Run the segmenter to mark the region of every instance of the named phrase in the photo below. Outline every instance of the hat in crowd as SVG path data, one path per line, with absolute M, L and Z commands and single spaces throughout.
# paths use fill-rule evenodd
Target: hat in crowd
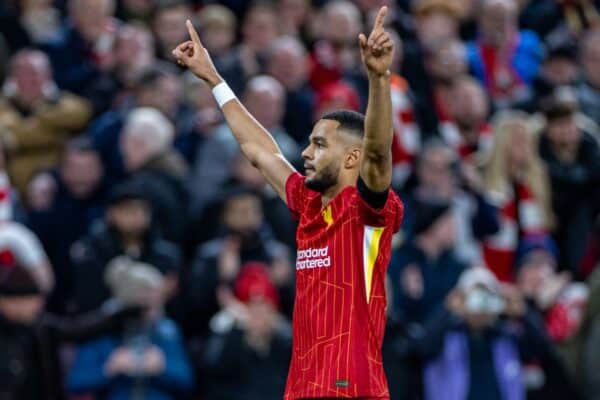
M 279 297 L 277 289 L 271 280 L 268 274 L 268 265 L 258 262 L 249 262 L 243 266 L 234 286 L 234 292 L 237 298 L 242 302 L 247 303 L 256 298 L 260 298 L 267 301 L 272 304 L 275 308 L 279 308 Z
M 461 275 L 458 282 L 458 287 L 463 293 L 467 293 L 477 287 L 482 287 L 493 293 L 497 293 L 499 290 L 499 282 L 495 275 L 487 268 L 483 267 L 473 267 L 464 271 Z
M 557 88 L 548 96 L 541 101 L 541 107 L 545 116 L 547 121 L 551 121 L 575 115 L 579 110 L 579 106 L 577 94 L 573 88 L 568 86 L 564 86 Z
M 315 109 L 317 113 L 322 115 L 326 112 L 331 111 L 330 109 L 333 105 L 335 109 L 347 109 L 355 111 L 360 111 L 360 99 L 355 89 L 351 86 L 343 82 L 334 82 L 326 85 L 318 91 L 315 103 Z
M 124 303 L 129 304 L 134 303 L 150 291 L 159 290 L 162 288 L 164 279 L 163 274 L 155 267 L 151 265 L 133 260 L 126 256 L 119 256 L 111 261 L 107 267 L 104 278 L 114 298 Z
M 418 235 L 428 230 L 432 226 L 450 209 L 450 205 L 446 202 L 421 199 L 414 202 L 414 214 L 413 231 L 414 235 Z
M 125 201 L 130 200 L 139 200 L 148 201 L 146 195 L 141 186 L 134 181 L 116 185 L 109 193 L 108 197 L 107 202 L 109 206 L 113 206 Z
M 17 261 L 12 251 L 4 249 L 0 253 L 0 296 L 20 296 L 37 295 L 42 294 L 41 287 L 29 270 Z
M 535 251 L 542 251 L 546 253 L 555 265 L 556 265 L 558 257 L 558 249 L 556 244 L 552 238 L 549 235 L 542 234 L 538 235 L 530 235 L 525 237 L 521 242 L 517 250 L 516 261 L 516 266 L 520 267 L 527 261 L 529 256 Z

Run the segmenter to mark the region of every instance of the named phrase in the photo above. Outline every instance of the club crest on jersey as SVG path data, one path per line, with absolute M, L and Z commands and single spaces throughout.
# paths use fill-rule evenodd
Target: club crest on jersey
M 333 223 L 334 222 L 332 213 L 332 209 L 331 205 L 328 205 L 322 212 L 322 216 L 327 226 L 328 229 Z

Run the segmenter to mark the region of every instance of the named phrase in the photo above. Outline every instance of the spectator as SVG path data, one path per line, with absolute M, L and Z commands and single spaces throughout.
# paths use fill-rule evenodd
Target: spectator
M 278 313 L 278 300 L 277 289 L 270 280 L 265 266 L 255 263 L 244 268 L 235 283 L 235 297 L 223 294 L 225 306 L 211 321 L 211 332 L 204 361 L 207 377 L 206 399 L 211 400 L 239 399 L 252 400 L 281 398 L 285 387 L 291 352 L 291 327 L 288 321 Z
M 596 122 L 600 120 L 600 73 L 598 72 L 600 64 L 600 28 L 586 34 L 581 44 L 581 52 L 580 56 L 583 73 L 582 80 L 578 86 L 578 96 L 582 112 L 591 118 Z
M 520 246 L 517 259 L 517 283 L 527 302 L 531 312 L 539 314 L 539 319 L 545 326 L 549 336 L 558 346 L 562 353 L 557 352 L 542 360 L 536 359 L 530 360 L 523 366 L 528 399 L 547 399 L 582 398 L 574 383 L 575 373 L 577 368 L 576 352 L 571 349 L 582 323 L 587 296 L 587 289 L 581 283 L 571 283 L 568 274 L 557 274 L 557 246 L 548 236 L 534 236 L 525 239 Z
M 6 149 L 6 145 L 0 137 L 0 193 L 2 193 L 0 200 L 0 222 L 7 221 L 13 221 L 25 224 L 28 222 L 28 217 L 22 205 L 17 191 L 13 186 L 9 175 L 6 166 L 8 155 Z
M 233 282 L 248 262 L 260 262 L 268 265 L 272 280 L 277 283 L 283 311 L 289 314 L 293 300 L 292 277 L 293 269 L 289 261 L 289 250 L 283 245 L 269 236 L 265 226 L 260 197 L 252 191 L 245 188 L 231 188 L 223 194 L 219 201 L 222 207 L 220 215 L 222 219 L 219 226 L 220 230 L 215 239 L 200 246 L 190 270 L 190 275 L 187 279 L 187 298 L 186 303 L 189 307 L 189 315 L 194 315 L 194 323 L 188 318 L 190 332 L 199 337 L 206 334 L 208 321 L 219 309 L 217 293 L 219 286 Z
M 355 4 L 347 0 L 327 2 L 318 16 L 317 39 L 311 59 L 312 66 L 310 76 L 311 87 L 318 92 L 332 84 L 336 83 L 345 76 L 355 72 L 360 59 L 358 50 L 357 41 L 358 34 L 362 31 L 362 24 L 360 11 Z M 364 108 L 361 103 L 360 109 Z
M 46 306 L 50 312 L 67 313 L 73 294 L 73 268 L 70 257 L 70 250 L 73 243 L 87 233 L 94 222 L 101 218 L 103 213 L 103 204 L 107 189 L 103 180 L 103 169 L 99 155 L 93 148 L 88 138 L 78 138 L 70 141 L 64 150 L 60 167 L 52 172 L 38 175 L 33 181 L 31 185 L 29 223 L 42 242 L 52 264 L 56 278 L 56 287 Z
M 187 1 L 183 0 L 166 0 L 157 2 L 153 12 L 152 23 L 154 34 L 157 40 L 157 54 L 160 59 L 165 60 L 173 60 L 171 51 L 180 43 L 188 39 L 185 23 L 187 19 L 191 18 L 192 10 Z
M 123 154 L 120 144 L 123 128 L 129 113 L 134 107 L 150 107 L 161 111 L 177 127 L 172 140 L 174 146 L 184 157 L 188 162 L 193 162 L 197 145 L 196 141 L 198 137 L 194 131 L 194 113 L 182 100 L 182 88 L 175 69 L 170 65 L 161 63 L 144 70 L 136 83 L 130 97 L 125 100 L 120 108 L 106 113 L 93 122 L 89 131 L 95 146 L 101 154 L 110 181 L 121 181 L 127 177 L 127 173 L 123 160 Z
M 283 124 L 284 128 L 297 143 L 304 146 L 312 129 L 312 118 L 307 118 L 314 112 L 315 93 L 310 87 L 308 82 L 309 70 L 309 60 L 307 52 L 302 42 L 290 35 L 275 39 L 271 42 L 267 56 L 267 63 L 266 72 L 278 80 L 286 90 L 286 103 Z
M 600 382 L 598 378 L 600 373 L 600 366 L 598 363 L 600 360 L 600 307 L 599 297 L 600 291 L 600 269 L 596 269 L 588 280 L 590 291 L 590 295 L 588 305 L 586 312 L 581 336 L 583 343 L 581 351 L 580 368 L 584 390 L 586 395 L 591 399 L 596 398 L 600 393 Z
M 484 175 L 486 188 L 497 198 L 498 206 L 501 210 L 500 219 L 500 229 L 496 234 L 484 240 L 484 256 L 486 265 L 492 270 L 501 281 L 511 281 L 514 276 L 513 269 L 516 251 L 521 240 L 528 235 L 546 233 L 551 226 L 552 220 L 550 208 L 550 195 L 548 177 L 542 161 L 537 152 L 537 140 L 534 126 L 527 114 L 512 111 L 501 113 L 494 120 L 494 145 L 492 154 L 485 168 Z
M 20 23 L 27 32 L 34 43 L 42 43 L 50 39 L 59 32 L 60 24 L 60 12 L 50 1 L 20 1 L 21 8 L 20 13 Z
M 557 227 L 554 231 L 554 235 L 559 245 L 561 267 L 570 270 L 578 277 L 578 268 L 582 259 L 585 246 L 593 227 L 594 216 L 598 213 L 597 203 L 600 179 L 600 151 L 597 141 L 586 132 L 579 128 L 576 122 L 576 117 L 578 110 L 576 100 L 566 92 L 564 97 L 558 95 L 548 104 L 545 110 L 547 125 L 540 144 L 540 153 L 547 166 L 550 175 L 552 187 L 552 205 L 557 221 Z
M 405 198 L 405 207 L 406 211 L 403 231 L 410 235 L 412 234 L 413 201 L 420 199 L 427 199 L 449 203 L 454 219 L 457 239 L 454 246 L 457 257 L 469 265 L 481 264 L 483 259 L 481 241 L 499 230 L 499 221 L 498 210 L 492 203 L 490 194 L 485 190 L 482 179 L 474 168 L 467 164 L 460 164 L 454 152 L 441 141 L 430 141 L 425 146 L 418 161 L 416 174 L 418 181 L 417 186 Z
M 119 29 L 115 44 L 115 64 L 113 70 L 113 75 L 116 81 L 121 88 L 127 90 L 133 90 L 137 82 L 139 82 L 143 74 L 148 71 L 155 61 L 155 45 L 152 33 L 146 26 L 140 23 L 134 22 L 122 25 Z
M 23 50 L 14 56 L 11 63 L 9 74 L 3 88 L 4 99 L 0 99 L 0 131 L 9 150 L 13 153 L 8 163 L 8 169 L 12 180 L 21 194 L 25 194 L 27 185 L 33 174 L 42 169 L 53 167 L 58 160 L 61 149 L 69 136 L 85 127 L 91 116 L 91 110 L 88 102 L 70 93 L 59 90 L 52 76 L 52 71 L 46 55 L 36 50 Z
M 220 59 L 226 56 L 231 50 L 235 42 L 235 38 L 237 26 L 237 20 L 233 12 L 226 7 L 218 4 L 210 4 L 201 9 L 197 16 L 203 44 L 218 65 Z
M 436 313 L 443 304 L 444 299 L 457 282 L 459 276 L 465 268 L 465 264 L 458 260 L 452 250 L 456 243 L 455 222 L 448 203 L 428 201 L 418 201 L 414 206 L 413 238 L 409 239 L 405 244 L 393 253 L 389 271 L 394 292 L 395 309 L 404 314 L 403 319 L 409 322 L 424 323 Z
M 121 146 L 127 170 L 131 172 L 134 179 L 144 192 L 150 202 L 157 226 L 166 239 L 176 242 L 182 241 L 186 225 L 186 213 L 188 202 L 187 190 L 184 186 L 184 179 L 187 171 L 187 167 L 181 156 L 170 147 L 173 140 L 174 128 L 170 121 L 157 110 L 150 108 L 138 108 L 131 111 L 124 126 L 121 140 Z
M 531 97 L 531 85 L 538 71 L 543 55 L 543 47 L 534 31 L 518 31 L 518 8 L 515 0 L 484 0 L 481 6 L 479 20 L 479 36 L 477 40 L 468 44 L 468 56 L 470 68 L 473 73 L 485 86 L 493 101 L 495 107 L 503 109 L 508 108 L 516 103 L 524 101 Z
M 128 22 L 134 20 L 142 21 L 145 25 L 149 25 L 151 21 L 152 12 L 154 8 L 155 2 L 154 0 L 125 0 L 117 2 L 117 9 L 116 14 L 119 19 Z
M 270 42 L 278 36 L 277 19 L 276 9 L 269 2 L 252 2 L 246 13 L 241 27 L 242 41 L 228 56 L 221 59 L 219 70 L 225 81 L 227 81 L 234 92 L 239 93 L 244 92 L 247 81 L 260 73 L 262 60 Z
M 221 185 L 229 179 L 231 175 L 230 165 L 239 151 L 238 145 L 227 124 L 222 124 L 202 143 L 198 153 L 198 159 L 194 167 L 191 189 L 194 197 L 194 210 L 201 209 L 208 199 L 215 195 Z M 274 137 L 285 156 L 295 165 L 299 164 L 300 148 L 282 127 L 284 109 L 285 105 L 285 91 L 281 84 L 274 78 L 265 75 L 256 77 L 248 81 L 246 90 L 242 98 L 242 102 L 255 117 Z
M 456 129 L 445 129 L 441 130 L 442 137 L 450 147 L 454 148 L 464 162 L 468 162 L 478 166 L 489 157 L 493 141 L 493 132 L 487 121 L 489 113 L 489 104 L 485 91 L 476 80 L 469 77 L 461 77 L 454 81 L 450 91 L 451 100 L 448 104 L 450 116 L 454 122 Z
M 0 383 L 0 396 L 6 399 L 35 400 L 43 398 L 50 400 L 61 400 L 66 398 L 62 386 L 61 365 L 59 361 L 58 349 L 61 342 L 88 340 L 96 334 L 105 334 L 117 329 L 130 317 L 137 315 L 138 311 L 133 308 L 115 307 L 74 319 L 61 318 L 42 312 L 46 293 L 45 283 L 39 280 L 40 275 L 36 270 L 38 266 L 22 264 L 22 255 L 13 253 L 9 243 L 8 248 L 3 247 L 8 243 L 4 243 L 0 258 L 0 268 L 2 275 L 0 282 L 0 351 L 2 364 L 13 368 L 4 368 L 3 377 Z
M 281 21 L 281 33 L 287 35 L 299 37 L 306 33 L 305 29 L 311 15 L 311 2 L 307 0 L 283 0 L 278 3 L 278 20 Z
M 550 2 L 535 0 L 524 3 L 520 20 L 522 25 L 527 29 L 532 29 L 545 38 L 552 34 L 559 32 L 563 34 L 566 33 L 578 37 L 585 34 L 586 30 L 592 29 L 600 24 L 600 16 L 598 12 L 598 2 L 594 0 L 560 1 Z
M 178 270 L 181 266 L 180 253 L 174 245 L 164 240 L 153 228 L 153 218 L 150 205 L 138 185 L 130 183 L 115 187 L 110 193 L 106 213 L 104 220 L 94 225 L 88 234 L 74 244 L 71 252 L 74 271 L 74 298 L 78 313 L 97 309 L 110 297 L 109 289 L 103 280 L 107 264 L 116 257 L 126 255 L 134 260 L 153 264 L 163 272 L 171 290 L 176 286 Z
M 474 268 L 463 273 L 455 291 L 450 295 L 446 306 L 449 311 L 441 312 L 436 320 L 432 321 L 420 345 L 427 360 L 424 372 L 424 384 L 425 398 L 433 400 L 500 399 L 505 400 L 526 398 L 522 380 L 521 357 L 528 353 L 542 353 L 552 347 L 550 343 L 526 311 L 525 303 L 517 290 L 511 287 L 505 288 L 500 287 L 494 275 L 485 268 Z
M 119 258 L 112 261 L 106 270 L 105 277 L 106 284 L 110 287 L 114 301 L 126 304 L 140 305 L 146 308 L 145 315 L 127 326 L 122 332 L 99 338 L 80 347 L 68 377 L 69 392 L 77 393 L 89 392 L 108 400 L 126 399 L 138 397 L 150 400 L 175 399 L 190 391 L 194 385 L 191 365 L 187 357 L 180 333 L 174 322 L 164 317 L 163 312 L 165 283 L 161 272 L 155 267 L 125 258 Z
M 42 46 L 45 52 L 49 55 L 55 75 L 56 82 L 61 89 L 70 91 L 89 99 L 93 105 L 94 115 L 98 115 L 109 107 L 116 90 L 115 84 L 108 74 L 114 66 L 114 44 L 117 32 L 117 23 L 112 17 L 115 7 L 114 0 L 69 0 L 69 18 L 57 36 Z

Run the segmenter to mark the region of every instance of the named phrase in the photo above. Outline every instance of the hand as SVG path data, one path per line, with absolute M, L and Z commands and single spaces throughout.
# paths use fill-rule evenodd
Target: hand
M 501 295 L 505 299 L 506 303 L 505 309 L 504 313 L 511 318 L 520 318 L 524 316 L 526 312 L 526 304 L 523 297 L 521 293 L 516 286 L 507 284 L 503 284 L 500 288 Z
M 226 239 L 218 259 L 219 276 L 222 281 L 229 281 L 236 278 L 240 269 L 241 263 L 239 254 L 241 245 L 240 240 L 234 237 L 231 237 Z
M 162 350 L 155 346 L 153 346 L 145 352 L 143 362 L 143 372 L 148 375 L 159 375 L 164 371 L 165 367 L 165 356 Z
M 464 305 L 465 301 L 465 297 L 463 292 L 458 289 L 454 289 L 447 295 L 445 303 L 446 309 L 456 316 L 462 317 L 466 314 Z
M 361 52 L 362 61 L 366 68 L 368 73 L 378 76 L 383 76 L 388 75 L 393 59 L 394 48 L 392 39 L 384 29 L 384 22 L 387 12 L 387 7 L 383 6 L 380 10 L 375 20 L 375 23 L 372 31 L 368 38 L 362 33 L 359 36 L 359 45 Z
M 186 20 L 186 24 L 191 40 L 181 43 L 171 52 L 179 64 L 185 66 L 199 78 L 207 82 L 212 88 L 222 81 L 214 65 L 208 52 L 203 46 L 197 33 L 190 20 Z
M 136 368 L 136 364 L 134 356 L 132 352 L 128 349 L 124 347 L 120 347 L 111 353 L 108 361 L 105 366 L 105 372 L 108 376 L 112 376 L 120 374 L 130 375 L 134 374 Z

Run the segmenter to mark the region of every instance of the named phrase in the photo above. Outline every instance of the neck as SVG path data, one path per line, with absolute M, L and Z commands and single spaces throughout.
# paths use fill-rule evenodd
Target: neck
M 341 177 L 336 185 L 332 186 L 325 191 L 321 194 L 322 204 L 324 207 L 331 202 L 342 190 L 348 186 L 356 184 L 358 176 L 354 176 L 349 178 Z

